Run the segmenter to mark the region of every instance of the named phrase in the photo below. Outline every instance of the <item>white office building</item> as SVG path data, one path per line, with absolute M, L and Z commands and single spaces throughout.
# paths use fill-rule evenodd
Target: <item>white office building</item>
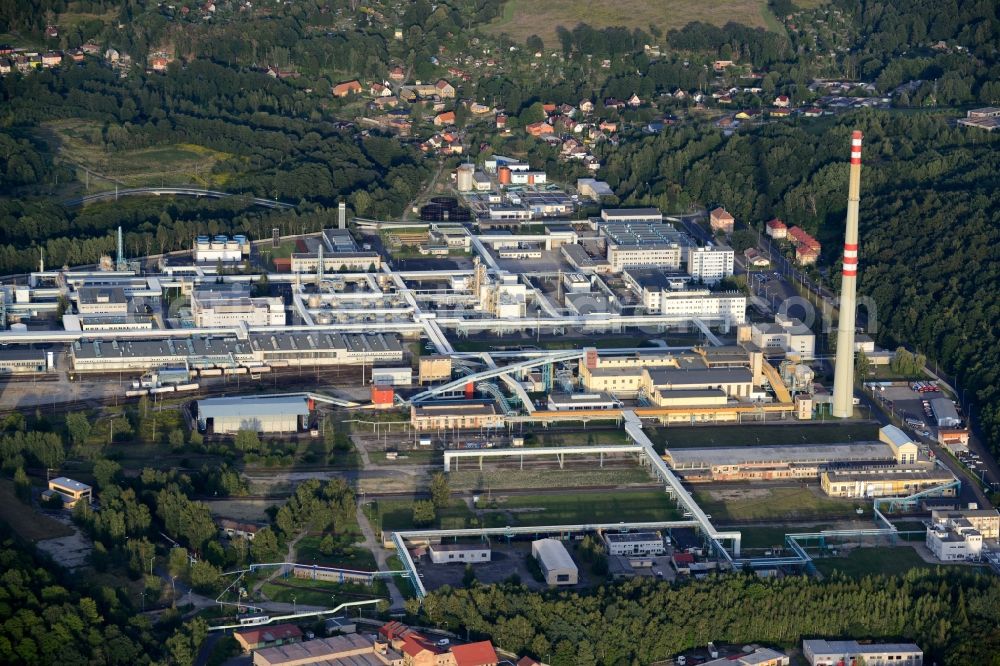
M 462 543 L 430 544 L 428 551 L 431 561 L 435 564 L 458 563 L 470 563 L 489 562 L 491 558 L 491 549 L 489 543 L 484 542 L 480 543 Z
M 604 538 L 610 555 L 624 556 L 645 555 L 662 555 L 666 552 L 663 537 L 657 532 L 634 532 L 630 533 L 605 533 Z
M 812 360 L 815 356 L 815 335 L 810 328 L 798 319 L 787 315 L 777 314 L 773 323 L 759 322 L 751 324 L 750 339 L 755 345 L 765 350 L 779 350 L 787 354 L 792 353 L 798 355 L 801 360 Z
M 978 560 L 982 555 L 984 534 L 995 539 L 997 521 L 1000 517 L 995 511 L 989 512 L 972 511 L 968 512 L 958 511 L 952 512 L 934 510 L 926 532 L 925 544 L 939 561 L 955 561 Z
M 195 291 L 191 297 L 191 307 L 194 325 L 198 327 L 222 327 L 233 326 L 243 323 L 253 326 L 285 326 L 286 316 L 283 300 L 279 297 L 268 297 L 252 298 L 246 295 L 212 291 Z
M 687 271 L 689 275 L 707 284 L 715 284 L 728 277 L 732 276 L 734 271 L 734 250 L 730 247 L 722 245 L 713 245 L 702 247 L 692 247 L 688 249 L 687 260 Z

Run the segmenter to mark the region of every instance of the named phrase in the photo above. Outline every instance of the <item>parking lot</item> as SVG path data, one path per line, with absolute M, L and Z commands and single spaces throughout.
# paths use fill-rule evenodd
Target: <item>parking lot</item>
M 933 385 L 928 384 L 923 391 L 915 390 L 909 385 L 898 385 L 875 389 L 874 394 L 875 398 L 881 402 L 887 410 L 903 420 L 910 433 L 919 437 L 930 438 L 935 437 L 937 428 L 935 416 L 929 403 L 934 399 L 946 397 L 942 392 L 934 389 Z

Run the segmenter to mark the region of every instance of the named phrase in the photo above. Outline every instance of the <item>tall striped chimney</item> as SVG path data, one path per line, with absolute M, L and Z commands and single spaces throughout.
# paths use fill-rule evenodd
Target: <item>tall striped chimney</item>
M 859 199 L 861 165 L 862 131 L 852 132 L 849 185 L 849 195 L 847 212 L 837 341 L 832 416 L 839 418 L 847 418 L 853 416 L 854 353 L 856 318 L 856 285 L 858 262 L 858 233 Z

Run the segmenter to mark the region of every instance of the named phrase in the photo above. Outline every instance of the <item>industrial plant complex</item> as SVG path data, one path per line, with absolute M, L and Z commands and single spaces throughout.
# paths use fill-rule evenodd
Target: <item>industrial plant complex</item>
M 816 560 L 842 549 L 915 541 L 934 561 L 1000 564 L 1000 514 L 980 502 L 951 458 L 968 443 L 968 421 L 937 383 L 856 381 L 858 351 L 876 368 L 893 359 L 856 328 L 861 134 L 855 131 L 850 142 L 850 176 L 838 323 L 834 337 L 804 308 L 775 307 L 751 287 L 770 279 L 802 301 L 782 274 L 759 271 L 730 245 L 736 220 L 721 206 L 706 215 L 669 216 L 651 207 L 602 207 L 608 184 L 583 178 L 573 190 L 552 185 L 544 172 L 508 157 L 457 166 L 448 192 L 413 210 L 420 221 L 382 221 L 348 216 L 345 204 L 323 232 L 258 239 L 222 235 L 193 237 L 190 252 L 129 259 L 119 232 L 117 254 L 91 268 L 39 269 L 0 289 L 0 373 L 12 387 L 46 386 L 45 405 L 72 405 L 87 393 L 106 404 L 135 400 L 178 410 L 186 428 L 207 443 L 248 442 L 335 442 L 331 424 L 359 454 L 351 478 L 361 491 L 397 499 L 387 483 L 406 477 L 422 502 L 431 476 L 464 483 L 460 509 L 476 518 L 454 522 L 397 511 L 365 547 L 394 551 L 399 564 L 369 571 L 289 561 L 263 564 L 298 582 L 321 581 L 373 589 L 385 578 L 404 577 L 418 599 L 467 570 L 488 580 L 520 571 L 536 588 L 584 588 L 599 582 L 581 554 L 592 551 L 607 559 L 606 577 L 672 579 L 747 570 L 764 577 L 816 572 Z M 372 636 L 360 630 L 304 640 L 301 634 L 245 629 L 239 643 L 255 653 L 252 663 L 497 664 L 490 643 L 447 646 L 404 627 L 385 626 Z M 604 474 L 584 492 L 648 494 L 653 509 L 638 511 L 623 498 L 613 514 L 533 514 L 531 505 L 518 506 L 519 480 L 531 474 L 547 493 L 546 475 Z M 768 547 L 744 536 L 744 516 L 718 514 L 728 498 L 761 496 L 777 483 L 836 513 L 836 519 L 804 521 Z M 802 651 L 808 663 L 922 663 L 917 646 L 806 640 Z M 69 506 L 94 500 L 89 485 L 60 476 L 49 481 L 48 496 Z M 254 483 L 287 488 L 306 478 L 331 479 L 330 470 L 309 458 L 281 477 Z M 719 663 L 788 664 L 783 653 L 757 649 L 719 659 Z M 218 523 L 221 538 L 252 540 L 258 526 L 235 518 Z M 818 250 L 794 234 L 798 259 Z M 784 222 L 771 220 L 768 236 L 785 238 Z M 902 526 L 898 516 L 921 514 Z

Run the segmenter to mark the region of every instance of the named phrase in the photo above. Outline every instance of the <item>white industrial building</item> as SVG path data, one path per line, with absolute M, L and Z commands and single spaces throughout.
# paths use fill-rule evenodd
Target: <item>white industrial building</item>
M 620 401 L 605 393 L 571 393 L 551 392 L 548 397 L 548 406 L 551 411 L 587 410 L 611 409 L 622 406 Z
M 602 197 L 607 196 L 614 196 L 614 192 L 608 183 L 591 178 L 581 178 L 577 180 L 576 187 L 581 197 L 585 197 L 600 203 Z
M 791 353 L 797 355 L 802 360 L 812 360 L 815 356 L 815 335 L 810 328 L 797 318 L 777 313 L 773 323 L 761 322 L 750 323 L 749 340 L 765 351 L 779 350 L 787 354 Z
M 949 511 L 933 510 L 931 520 L 928 524 L 925 541 L 927 547 L 939 561 L 952 561 L 978 560 L 982 553 L 984 539 L 997 539 L 1000 534 L 1000 514 L 994 509 L 983 510 L 971 509 L 967 510 Z
M 431 561 L 435 564 L 458 563 L 472 563 L 487 562 L 491 560 L 491 549 L 489 543 L 485 542 L 477 543 L 463 543 L 431 544 L 428 549 Z
M 670 275 L 655 269 L 631 269 L 623 272 L 623 279 L 638 295 L 647 313 L 655 314 L 674 315 L 680 320 L 695 318 L 732 325 L 740 325 L 746 321 L 747 297 L 740 292 L 714 292 L 708 289 L 696 289 L 689 286 L 690 276 Z
M 689 247 L 687 258 L 687 271 L 689 275 L 707 284 L 715 284 L 728 277 L 733 276 L 735 251 L 730 247 L 722 245 L 711 245 L 703 247 Z
M 549 538 L 532 541 L 531 548 L 532 556 L 536 559 L 545 578 L 546 583 L 550 585 L 574 585 L 578 583 L 578 569 L 572 558 L 561 541 Z
M 91 314 L 104 315 L 126 315 L 128 311 L 128 297 L 123 286 L 83 286 L 76 291 L 78 312 L 83 315 Z
M 209 430 L 216 434 L 233 434 L 241 430 L 248 430 L 260 433 L 294 433 L 309 427 L 310 407 L 309 401 L 303 394 L 296 395 L 265 397 L 230 397 L 202 399 L 197 402 L 197 414 L 199 430 Z
M 195 239 L 193 246 L 193 258 L 195 262 L 200 264 L 231 263 L 241 262 L 250 252 L 250 243 L 245 235 L 237 235 L 230 238 L 224 235 L 218 235 L 213 237 L 205 236 L 200 236 Z
M 604 538 L 610 555 L 624 556 L 643 555 L 663 555 L 666 551 L 664 541 L 659 532 L 634 532 L 630 533 L 605 533 Z
M 226 293 L 212 290 L 208 291 L 196 290 L 191 297 L 191 307 L 194 325 L 198 327 L 224 327 L 237 325 L 243 323 L 253 326 L 284 326 L 286 322 L 286 314 L 283 300 L 279 297 L 264 297 L 252 298 L 242 293 Z
M 923 653 L 920 647 L 915 644 L 861 644 L 856 641 L 829 641 L 821 639 L 803 640 L 803 656 L 811 666 L 837 666 L 841 664 L 863 664 L 867 666 L 923 666 Z
M 384 368 L 372 368 L 371 380 L 372 384 L 378 385 L 397 386 L 408 386 L 412 385 L 413 373 L 412 368 L 406 367 L 386 367 Z
M 942 397 L 931 399 L 930 403 L 936 422 L 939 427 L 944 427 L 948 428 L 960 426 L 962 421 L 958 414 L 953 401 L 947 398 Z
M 601 219 L 605 222 L 648 223 L 663 223 L 663 218 L 662 213 L 656 208 L 629 208 L 625 209 L 603 209 L 601 212 Z

